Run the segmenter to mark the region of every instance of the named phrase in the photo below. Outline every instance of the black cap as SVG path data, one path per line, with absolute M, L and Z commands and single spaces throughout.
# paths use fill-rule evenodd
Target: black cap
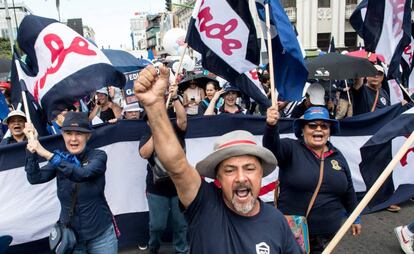
M 234 92 L 236 92 L 240 98 L 241 94 L 240 89 L 228 82 L 224 84 L 223 87 L 224 91 L 225 91 L 224 95 L 231 91 Z
M 65 116 L 65 118 L 62 125 L 61 130 L 66 131 L 77 131 L 81 132 L 88 133 L 92 132 L 92 127 L 86 114 L 81 112 L 77 112 L 69 111 Z

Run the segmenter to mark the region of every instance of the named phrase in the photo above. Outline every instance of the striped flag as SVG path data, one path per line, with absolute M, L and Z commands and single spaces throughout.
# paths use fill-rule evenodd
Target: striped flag
M 283 100 L 292 101 L 301 100 L 303 89 L 308 76 L 308 72 L 305 66 L 302 53 L 294 28 L 279 1 L 256 0 L 256 6 L 260 24 L 262 28 L 265 39 L 267 40 L 265 20 L 265 14 L 264 3 L 269 2 L 270 12 L 273 59 L 274 68 L 275 84 L 280 96 Z
M 221 1 L 209 0 L 197 0 L 188 28 L 186 38 L 188 45 L 202 55 L 202 66 L 206 69 L 222 77 L 230 82 L 234 81 L 238 76 L 255 68 L 260 64 L 260 45 L 258 40 L 254 23 L 249 8 L 247 0 L 225 0 Z
M 362 161 L 360 165 L 361 174 L 363 178 L 368 190 L 378 178 L 406 139 L 414 130 L 414 108 L 411 108 L 400 115 L 384 126 L 360 148 Z M 395 203 L 391 201 L 387 203 L 388 200 L 399 187 L 406 188 L 406 184 L 414 184 L 414 175 L 412 171 L 414 167 L 414 147 L 411 147 L 405 154 L 393 172 L 392 177 L 388 178 L 372 200 L 369 207 L 375 210 L 383 208 Z M 410 193 L 408 198 L 412 198 L 412 193 Z M 379 205 L 382 207 L 374 207 Z
M 358 6 L 350 18 L 350 23 L 360 36 L 364 39 L 365 49 L 370 52 L 378 53 L 383 55 L 385 59 L 385 63 L 389 65 L 387 76 L 388 79 L 400 77 L 399 66 L 401 62 L 401 56 L 405 48 L 411 42 L 411 0 L 363 0 Z
M 28 92 L 30 92 L 46 113 L 48 120 L 52 120 L 57 114 L 83 97 L 89 95 L 96 90 L 106 85 L 123 86 L 125 82 L 125 78 L 123 74 L 115 69 L 105 55 L 94 45 L 74 31 L 65 25 L 55 20 L 32 15 L 28 15 L 23 19 L 19 28 L 17 40 L 21 50 L 27 55 L 25 62 L 15 61 L 18 75 L 18 79 L 24 81 Z

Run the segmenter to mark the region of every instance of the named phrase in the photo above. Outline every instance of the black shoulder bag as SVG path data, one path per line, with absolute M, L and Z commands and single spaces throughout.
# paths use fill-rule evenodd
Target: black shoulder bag
M 55 223 L 49 236 L 49 245 L 52 252 L 58 254 L 68 254 L 72 252 L 76 243 L 76 237 L 74 231 L 70 227 L 70 221 L 74 213 L 75 208 L 77 199 L 77 195 L 79 187 L 79 183 L 75 183 L 75 190 L 72 196 L 72 203 L 67 222 L 63 222 L 59 221 Z

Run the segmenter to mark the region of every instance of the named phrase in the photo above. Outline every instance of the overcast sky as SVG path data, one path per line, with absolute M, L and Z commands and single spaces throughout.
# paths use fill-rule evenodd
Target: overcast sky
M 131 48 L 130 25 L 130 20 L 136 12 L 149 12 L 153 13 L 165 11 L 165 0 L 77 0 L 60 0 L 60 7 L 61 19 L 65 20 L 73 18 L 83 18 L 83 24 L 93 28 L 96 35 L 96 42 L 99 47 L 103 46 L 107 48 L 109 44 L 113 48 L 120 48 L 121 43 Z M 35 15 L 58 19 L 58 14 L 56 8 L 55 0 L 23 0 Z M 13 4 L 9 1 L 9 7 Z

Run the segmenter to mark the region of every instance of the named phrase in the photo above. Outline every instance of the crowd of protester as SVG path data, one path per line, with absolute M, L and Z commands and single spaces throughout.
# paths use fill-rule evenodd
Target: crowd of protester
M 384 68 L 376 63 L 376 76 L 345 81 L 314 80 L 306 87 L 302 101 L 285 101 L 280 97 L 276 107 L 271 107 L 266 111 L 243 94 L 237 86 L 228 82 L 221 84 L 212 77 L 207 82 L 190 78 L 195 73 L 185 73 L 190 80 L 188 87 L 170 85 L 164 96 L 166 101 L 169 97 L 168 116 L 176 119 L 172 129 L 179 142 L 168 139 L 177 151 L 185 150 L 185 136 L 188 118 L 222 114 L 249 114 L 266 116 L 266 130 L 263 139 L 264 150 L 260 154 L 250 151 L 221 158 L 223 162 L 239 156 L 258 157 L 250 164 L 266 166 L 262 153 L 273 154 L 280 167 L 277 207 L 284 214 L 297 214 L 304 215 L 318 178 L 320 166 L 327 160 L 333 162 L 325 164 L 331 168 L 323 180 L 325 185 L 315 202 L 309 219 L 310 237 L 312 253 L 320 253 L 341 225 L 344 213 L 350 214 L 357 204 L 350 171 L 343 154 L 329 142 L 329 137 L 338 131 L 338 120 L 390 106 L 390 96 L 384 84 Z M 5 132 L 0 133 L 3 145 L 26 141 L 28 135 L 34 135 L 35 139 L 28 139 L 26 169 L 29 182 L 35 184 L 46 182 L 57 176 L 59 186 L 73 190 L 76 182 L 86 182 L 104 177 L 106 166 L 106 154 L 87 148 L 86 144 L 92 129 L 91 125 L 104 123 L 115 124 L 120 119 L 142 119 L 149 122 L 145 106 L 149 104 L 142 100 L 127 104 L 122 89 L 109 86 L 100 89 L 88 97 L 60 112 L 48 125 L 49 134 L 63 134 L 68 153 L 52 153 L 44 149 L 37 139 L 37 132 L 31 124 L 26 123 L 26 116 L 20 108 L 15 109 L 10 105 L 10 112 L 3 122 Z M 167 225 L 168 217 L 172 218 L 175 253 L 187 253 L 192 246 L 208 252 L 210 247 L 187 242 L 187 234 L 199 241 L 206 236 L 194 230 L 207 221 L 204 210 L 214 212 L 224 207 L 216 204 L 209 206 L 199 201 L 203 198 L 212 199 L 220 204 L 210 187 L 196 181 L 186 187 L 185 183 L 199 179 L 199 175 L 194 173 L 192 167 L 183 162 L 179 166 L 186 168 L 188 176 L 178 177 L 185 173 L 170 169 L 178 165 L 157 154 L 152 132 L 140 139 L 139 155 L 148 161 L 146 182 L 148 195 L 150 239 L 148 243 L 140 243 L 140 249 L 149 249 L 150 253 L 157 253 L 161 244 L 161 236 Z M 116 224 L 112 223 L 112 215 L 103 195 L 104 181 L 97 189 L 89 190 L 85 189 L 79 192 L 78 214 L 70 219 L 79 240 L 75 248 L 80 253 L 98 248 L 105 248 L 108 253 L 116 253 Z M 240 222 L 239 216 L 250 217 L 257 205 L 268 213 L 269 218 L 279 218 L 281 214 L 275 214 L 260 203 L 256 203 L 257 193 L 252 193 L 253 206 L 248 212 L 237 206 L 239 201 L 244 207 L 243 195 L 255 186 L 243 186 L 236 193 L 240 200 L 227 200 L 225 183 L 231 172 L 217 160 L 213 171 L 205 175 L 196 167 L 200 175 L 217 178 L 222 182 L 224 204 L 238 215 L 234 217 L 219 213 L 224 223 Z M 294 118 L 294 132 L 297 139 L 280 139 L 277 124 L 280 118 Z M 275 242 L 283 240 L 285 253 L 299 253 L 291 235 L 283 231 L 285 224 L 276 226 L 277 236 L 284 232 Z M 62 206 L 61 219 L 66 219 L 70 207 L 71 199 L 64 189 L 58 196 Z M 270 85 L 268 69 L 258 69 L 259 78 L 266 96 L 270 98 Z M 84 192 L 94 195 L 94 207 L 82 207 Z M 87 225 L 79 226 L 76 221 L 82 213 L 90 215 Z M 3 84 L 0 89 L 10 104 L 10 85 Z M 355 236 L 362 232 L 359 219 L 351 228 Z M 48 159 L 48 164 L 39 171 L 38 156 Z M 188 212 L 187 216 L 188 226 L 179 207 L 180 200 Z M 81 163 L 86 158 L 99 163 L 87 166 L 88 172 Z M 250 134 L 233 132 L 231 137 L 244 136 L 249 140 Z M 413 239 L 412 224 L 405 232 Z M 389 211 L 399 211 L 400 207 L 392 205 Z M 242 248 L 243 244 L 237 247 L 222 243 L 229 248 Z M 231 233 L 239 234 L 238 229 L 232 229 Z M 342 175 L 332 176 L 338 170 Z M 237 241 L 251 236 L 243 235 Z M 77 124 L 77 128 L 71 128 L 71 124 Z M 168 172 L 173 173 L 174 177 L 169 177 Z M 209 240 L 220 240 L 210 236 Z M 146 69 L 144 74 L 151 75 Z M 180 158 L 186 155 L 179 153 Z M 309 170 L 311 164 L 314 171 Z M 195 216 L 201 212 L 200 218 Z

